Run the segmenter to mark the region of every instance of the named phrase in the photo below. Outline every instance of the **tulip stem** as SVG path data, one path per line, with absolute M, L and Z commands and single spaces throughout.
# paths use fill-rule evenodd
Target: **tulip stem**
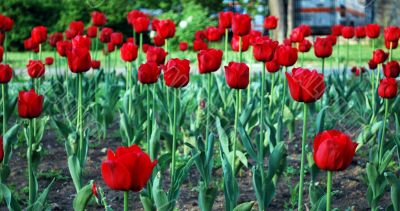
M 373 108 L 372 106 L 373 112 L 373 118 L 371 118 L 371 120 L 372 122 L 376 114 L 376 95 L 378 86 L 380 79 L 380 75 L 381 69 L 380 71 L 381 64 L 378 64 L 377 71 L 375 79 L 375 82 L 373 87 L 373 91 L 372 100 L 373 100 L 372 104 Z
M 78 112 L 78 122 L 79 134 L 80 154 L 81 152 L 80 159 L 84 158 L 82 157 L 84 150 L 84 146 L 83 148 L 84 143 L 83 134 L 83 113 L 82 108 L 83 110 L 82 101 L 82 94 L 83 96 L 82 89 L 82 81 L 83 73 L 78 73 Z M 81 160 L 80 160 L 81 163 L 85 162 Z M 83 166 L 80 167 L 83 168 Z
M 2 132 L 3 136 L 5 135 L 7 127 L 7 122 L 6 124 L 7 119 L 6 116 L 6 93 L 5 89 L 6 84 L 4 82 L 2 85 L 2 93 L 3 109 L 3 119 Z
M 7 64 L 7 38 L 6 34 L 8 33 L 4 33 L 4 56 L 3 63 L 6 64 Z
M 128 116 L 131 117 L 132 113 L 132 84 L 131 79 L 132 81 L 132 63 L 130 62 L 127 63 L 128 69 L 127 79 L 128 87 Z
M 239 63 L 243 62 L 242 61 L 242 36 L 239 36 Z M 241 103 L 242 99 L 241 101 L 242 94 L 240 89 L 239 91 L 239 95 L 238 98 L 239 104 L 238 102 L 239 106 L 239 112 L 241 112 L 242 108 Z
M 208 134 L 209 136 L 210 120 L 210 114 L 211 98 L 211 73 L 208 73 L 207 75 L 208 87 L 207 92 L 207 96 L 206 113 L 206 129 L 205 140 L 207 140 Z M 206 142 L 207 144 L 207 141 Z
M 150 89 L 149 84 L 146 84 L 146 119 L 147 125 L 146 129 L 147 135 L 146 134 L 147 142 L 148 152 L 149 156 L 151 154 L 150 149 L 150 131 L 151 127 L 150 116 Z
M 385 109 L 384 113 L 383 126 L 380 140 L 379 145 L 379 161 L 377 162 L 381 163 L 383 155 L 384 141 L 385 141 L 384 136 L 385 138 L 386 126 L 388 117 L 389 105 L 389 100 L 387 99 L 385 99 Z
M 275 73 L 271 73 L 271 82 L 270 95 L 269 108 L 269 112 L 272 113 L 271 108 L 272 110 L 273 96 L 275 91 L 274 90 L 275 86 L 274 88 L 275 84 Z
M 28 167 L 29 191 L 29 196 L 28 207 L 29 207 L 34 204 L 35 198 L 35 187 L 34 176 L 32 160 L 32 147 L 34 139 L 34 119 L 30 119 L 29 122 L 29 129 L 28 148 L 28 153 L 27 157 L 28 161 Z
M 264 108 L 265 84 L 265 64 L 263 61 L 262 65 L 261 84 L 261 103 L 260 118 L 259 122 L 260 126 L 260 136 L 259 151 L 260 155 L 259 156 L 260 170 L 263 171 L 264 150 Z M 261 172 L 262 177 L 263 176 L 263 172 Z
M 128 210 L 129 206 L 128 208 L 129 195 L 129 191 L 124 191 L 124 211 L 128 211 Z
M 306 150 L 305 144 L 307 137 L 307 129 L 308 107 L 306 103 L 303 103 L 303 129 L 301 147 L 302 151 L 301 152 L 301 158 L 300 177 L 299 187 L 298 200 L 298 211 L 301 211 L 303 207 L 302 203 L 303 195 L 304 175 L 304 170 L 305 166 L 304 165 Z
M 96 37 L 94 38 L 95 40 L 95 47 L 94 56 L 94 60 L 97 60 L 97 56 L 98 44 L 98 33 L 99 35 L 98 31 L 99 33 L 99 29 L 100 28 L 96 27 Z
M 236 152 L 237 136 L 237 132 L 239 117 L 239 111 L 240 105 L 239 107 L 240 101 L 240 91 L 238 88 L 236 91 L 236 102 L 235 107 L 236 105 L 235 114 L 234 131 L 233 145 L 233 149 L 232 166 L 232 173 L 235 177 L 236 173 L 235 170 L 236 156 Z
M 327 193 L 326 204 L 326 211 L 330 211 L 331 209 L 331 198 L 332 182 L 332 173 L 331 171 L 327 171 L 327 191 L 326 195 Z
M 224 55 L 225 53 L 225 64 L 229 63 L 228 62 L 228 37 L 229 39 L 228 34 L 228 28 L 226 28 L 225 31 L 225 47 L 224 45 L 225 50 Z M 223 68 L 222 69 L 223 71 Z
M 175 161 L 176 153 L 176 131 L 177 113 L 177 101 L 179 89 L 175 87 L 174 91 L 174 95 L 173 120 L 173 138 L 172 155 L 172 161 L 170 173 L 171 175 L 171 184 L 173 184 L 175 180 L 174 175 L 175 177 L 175 167 L 176 159 Z

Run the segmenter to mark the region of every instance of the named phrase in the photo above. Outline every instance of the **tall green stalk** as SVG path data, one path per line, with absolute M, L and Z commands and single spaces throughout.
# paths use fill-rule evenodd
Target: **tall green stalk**
M 128 211 L 129 209 L 128 210 L 129 206 L 128 204 L 129 198 L 129 191 L 124 191 L 124 211 Z
M 381 163 L 383 155 L 383 151 L 385 139 L 385 135 L 387 124 L 389 108 L 389 100 L 387 99 L 385 99 L 385 109 L 384 113 L 383 126 L 379 143 L 379 161 L 377 162 Z
M 239 36 L 239 63 L 243 62 L 242 61 L 242 36 Z M 241 112 L 242 108 L 241 101 L 242 103 L 241 97 L 242 99 L 242 93 L 240 89 L 239 91 L 239 112 Z
M 30 207 L 35 201 L 36 194 L 35 189 L 34 173 L 32 159 L 32 151 L 34 139 L 34 119 L 30 119 L 29 122 L 29 129 L 28 148 L 28 152 L 27 156 L 28 162 L 28 167 L 29 193 L 28 207 Z
M 301 152 L 301 158 L 300 177 L 299 187 L 298 200 L 298 211 L 301 211 L 303 208 L 302 199 L 303 201 L 303 191 L 304 181 L 304 177 L 305 171 L 304 173 L 305 168 L 304 164 L 305 160 L 306 150 L 305 144 L 306 146 L 307 132 L 307 125 L 308 111 L 308 107 L 306 103 L 303 103 L 303 129 L 301 147 L 302 151 Z
M 275 90 L 274 92 L 275 84 L 275 73 L 271 73 L 271 82 L 270 95 L 269 108 L 269 112 L 273 113 L 271 111 L 272 107 L 273 97 Z
M 326 211 L 330 211 L 331 209 L 331 198 L 332 182 L 332 173 L 331 171 L 327 171 L 327 191 L 326 195 L 327 193 L 326 202 Z
M 128 84 L 128 92 L 129 90 L 128 97 L 128 114 L 130 118 L 132 114 L 132 81 L 131 83 L 132 77 L 132 63 L 130 62 L 127 63 L 128 69 L 127 78 L 126 80 Z
M 237 133 L 239 117 L 239 111 L 240 105 L 239 107 L 240 101 L 240 90 L 238 89 L 236 89 L 236 102 L 235 107 L 236 105 L 235 114 L 234 132 L 233 145 L 233 149 L 232 166 L 232 174 L 236 175 L 235 167 L 236 159 L 236 153 L 237 137 Z
M 5 64 L 7 64 L 7 33 L 4 33 L 4 47 L 3 45 L 4 49 L 3 47 L 4 51 L 4 55 L 3 62 Z
M 2 94 L 3 110 L 3 119 L 2 132 L 3 136 L 5 135 L 7 128 L 7 119 L 6 114 L 7 116 L 6 109 L 6 103 L 7 105 L 6 98 L 6 93 L 5 89 L 6 84 L 2 83 L 4 84 L 0 84 L 2 85 Z
M 171 182 L 172 184 L 175 180 L 175 175 L 176 155 L 176 141 L 177 143 L 176 137 L 176 133 L 177 133 L 176 129 L 177 125 L 176 126 L 177 120 L 177 101 L 179 89 L 175 87 L 174 91 L 174 95 L 173 114 L 173 138 L 172 155 L 172 161 L 170 173 L 171 175 Z
M 150 131 L 151 127 L 150 114 L 150 89 L 149 84 L 146 84 L 146 122 L 147 124 L 146 131 L 147 147 L 149 156 L 150 154 L 150 145 L 151 147 L 150 140 Z
M 83 73 L 78 73 L 78 117 L 79 139 L 79 144 L 80 148 L 79 149 L 82 155 L 83 145 L 84 145 L 83 140 L 84 142 L 83 135 L 83 117 L 82 94 L 83 96 L 82 87 L 82 83 Z
M 209 134 L 210 122 L 210 116 L 211 98 L 211 73 L 207 73 L 207 82 L 208 86 L 207 91 L 207 95 L 206 114 L 206 131 L 205 138 L 206 140 Z M 207 141 L 206 142 L 207 144 Z
M 389 61 L 392 61 L 392 56 L 393 46 L 393 42 L 390 42 L 389 56 Z

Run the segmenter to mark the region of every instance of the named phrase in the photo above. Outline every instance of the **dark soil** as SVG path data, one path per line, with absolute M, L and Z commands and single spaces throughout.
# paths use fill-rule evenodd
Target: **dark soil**
M 48 200 L 52 207 L 52 210 L 73 210 L 72 204 L 75 194 L 75 190 L 69 173 L 64 143 L 58 140 L 54 131 L 48 131 L 42 141 L 45 153 L 39 167 L 39 179 L 40 191 L 49 184 L 53 177 L 58 177 L 49 195 Z M 356 155 L 352 164 L 348 169 L 342 172 L 335 173 L 333 177 L 333 190 L 338 191 L 332 198 L 333 207 L 342 210 L 349 208 L 353 210 L 370 210 L 366 198 L 367 186 L 362 182 L 362 178 L 365 173 L 365 169 L 366 159 Z M 117 138 L 113 138 L 102 141 L 100 145 L 96 140 L 92 140 L 92 145 L 89 150 L 87 165 L 84 176 L 86 180 L 95 180 L 98 186 L 104 187 L 108 202 L 112 206 L 113 210 L 122 210 L 123 202 L 123 193 L 111 190 L 106 186 L 102 180 L 100 169 L 101 161 L 106 158 L 106 149 L 115 149 L 120 146 L 121 140 Z M 281 178 L 276 191 L 276 195 L 269 209 L 270 210 L 290 210 L 291 207 L 289 203 L 291 195 L 289 187 L 295 185 L 298 181 L 298 171 L 300 164 L 300 151 L 301 129 L 297 127 L 295 136 L 292 141 L 287 141 L 288 153 L 288 167 L 295 170 L 292 174 Z M 14 153 L 10 163 L 11 173 L 8 183 L 14 191 L 18 191 L 18 196 L 22 202 L 27 201 L 27 191 L 26 155 L 26 147 L 23 143 Z M 193 167 L 187 180 L 181 189 L 180 199 L 177 204 L 178 210 L 198 210 L 196 186 L 199 180 L 199 176 L 196 169 Z M 238 180 L 240 187 L 240 202 L 257 200 L 253 191 L 251 171 L 249 169 L 245 169 L 240 172 Z M 130 210 L 142 210 L 142 206 L 137 194 L 130 193 Z M 224 200 L 223 191 L 221 188 L 215 202 L 213 210 L 223 210 Z M 383 208 L 390 204 L 390 195 L 389 190 L 382 199 L 380 204 Z M 308 199 L 308 188 L 309 176 L 307 173 L 304 195 L 305 204 L 309 206 Z M 321 172 L 318 181 L 317 185 L 325 188 L 325 172 Z M 214 178 L 219 180 L 222 176 L 222 169 L 215 169 Z M 103 210 L 103 206 L 91 205 L 88 210 Z M 3 204 L 0 210 L 6 210 Z M 116 127 L 112 131 L 118 132 Z

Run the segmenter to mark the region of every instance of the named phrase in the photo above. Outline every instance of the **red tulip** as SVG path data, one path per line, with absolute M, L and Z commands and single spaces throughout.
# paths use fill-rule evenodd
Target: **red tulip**
M 303 39 L 304 41 L 304 35 L 302 30 L 300 29 L 302 28 L 297 28 L 293 29 L 290 36 L 290 40 L 293 42 L 297 42 L 298 43 L 302 41 Z
M 123 61 L 127 62 L 131 62 L 133 61 L 137 58 L 138 52 L 138 46 L 132 43 L 124 43 L 121 48 L 120 51 L 120 55 Z
M 351 163 L 354 156 L 357 145 L 357 143 L 352 142 L 349 136 L 339 131 L 335 130 L 327 130 L 320 133 L 315 137 L 313 146 L 314 150 L 313 156 L 315 162 L 318 167 L 323 170 L 334 171 L 341 171 L 346 169 Z
M 156 26 L 157 35 L 163 38 L 164 39 L 172 38 L 175 34 L 175 23 L 171 20 L 167 19 L 169 20 L 162 20 L 158 21 L 157 25 Z
M 302 32 L 304 37 L 307 37 L 311 35 L 312 34 L 312 30 L 310 26 L 308 25 L 302 24 L 297 27 L 300 28 Z
M 148 17 L 146 16 L 142 16 L 144 17 L 140 17 L 133 19 L 133 20 L 132 24 L 135 31 L 135 32 L 140 33 L 144 32 L 148 30 L 148 28 L 150 21 Z
M 369 38 L 374 39 L 374 38 L 378 38 L 380 34 L 380 28 L 379 24 L 370 24 L 366 25 L 366 34 Z
M 278 18 L 274 16 L 269 16 L 265 18 L 264 21 L 264 25 L 263 23 L 264 28 L 269 29 L 269 30 L 276 29 L 278 24 Z
M 231 28 L 232 22 L 233 12 L 229 11 L 225 12 L 220 12 L 219 15 L 219 27 L 226 29 L 227 28 Z
M 99 197 L 98 193 L 97 188 L 96 182 L 94 182 L 93 181 L 91 190 L 93 195 L 98 199 Z
M 47 39 L 47 28 L 43 26 L 36 26 L 38 27 L 34 27 L 31 32 L 31 36 L 33 41 L 39 44 L 44 43 Z
M 146 44 L 142 44 L 142 50 L 144 53 L 148 53 L 147 52 L 149 48 L 150 46 L 151 48 L 151 45 L 144 43 Z
M 171 87 L 176 88 L 184 87 L 189 83 L 190 61 L 186 59 L 181 60 L 176 58 L 172 59 L 171 59 L 163 66 L 164 72 L 164 80 L 167 86 Z
M 93 38 L 97 37 L 98 27 L 94 26 L 89 26 L 87 29 L 87 36 L 91 38 Z
M 61 41 L 57 42 L 57 51 L 61 57 L 63 57 L 67 56 L 68 52 L 70 52 L 72 49 L 72 43 L 70 41 L 64 40 L 66 41 Z
M 327 35 L 326 39 L 327 38 L 330 39 L 331 42 L 333 46 L 336 45 L 337 41 L 337 36 L 333 35 Z
M 113 29 L 106 27 L 105 27 L 101 30 L 100 35 L 100 41 L 103 43 L 107 43 L 111 41 L 111 34 L 113 33 Z
M 290 38 L 285 38 L 283 41 L 283 45 L 292 47 L 292 40 L 291 42 Z
M 27 118 L 31 119 L 34 118 L 39 117 L 42 112 L 43 106 L 43 96 L 36 93 L 34 89 L 29 90 L 31 91 L 21 91 L 19 92 L 18 103 L 18 113 L 21 118 Z
M 60 32 L 56 32 L 54 33 L 51 35 L 50 35 L 49 39 L 49 43 L 52 47 L 56 47 L 57 43 L 58 42 L 63 40 L 63 34 Z
M 9 82 L 11 80 L 12 76 L 12 72 L 13 72 L 11 68 L 8 64 L 0 64 L 0 83 L 4 84 Z
M 324 75 L 319 73 L 314 70 L 311 71 L 307 69 L 299 68 L 293 68 L 292 74 L 286 72 L 286 77 L 288 81 L 289 90 L 292 97 L 295 101 L 307 103 L 311 103 L 316 101 L 321 98 L 325 90 Z
M 68 63 L 68 65 L 70 69 L 73 73 L 80 73 L 88 71 L 91 67 L 91 58 L 90 54 L 89 49 L 83 48 L 74 48 L 69 52 L 67 53 Z
M 150 61 L 140 65 L 138 71 L 138 80 L 143 84 L 151 84 L 156 83 L 159 77 L 161 71 L 160 70 L 157 63 Z
M 250 43 L 250 39 L 249 41 L 250 36 L 248 35 L 241 37 L 241 51 L 244 52 L 248 50 Z M 239 52 L 239 42 L 240 36 L 236 35 L 233 35 L 231 42 L 231 47 L 233 51 Z
M 101 12 L 97 11 L 95 11 L 91 13 L 92 23 L 95 26 L 104 26 L 106 24 L 107 18 L 105 14 Z
M 342 36 L 342 30 L 344 26 L 340 24 L 336 25 L 333 25 L 331 28 L 331 34 L 337 36 Z
M 94 69 L 100 69 L 101 62 L 99 61 L 101 60 L 92 60 L 91 63 L 91 68 Z
M 208 49 L 206 50 L 201 50 L 197 55 L 199 72 L 200 74 L 209 73 L 217 71 L 220 67 L 222 62 L 222 57 L 223 53 L 222 50 L 212 49 Z
M 279 63 L 274 59 L 272 61 L 268 62 L 266 62 L 266 68 L 268 72 L 273 73 L 279 71 L 280 67 Z
M 157 31 L 157 26 L 159 22 L 160 21 L 156 18 L 152 18 L 154 19 L 151 21 L 151 28 L 153 31 Z
M 197 52 L 198 51 L 203 50 L 208 48 L 207 42 L 206 44 L 203 40 L 199 39 L 197 39 L 193 41 L 193 50 Z
M 332 55 L 333 48 L 331 40 L 329 38 L 325 38 L 317 37 L 315 42 L 314 45 L 314 52 L 316 57 L 320 58 L 324 58 L 328 57 Z
M 278 63 L 283 66 L 291 66 L 295 64 L 298 58 L 297 49 L 296 49 L 292 47 L 283 45 L 279 45 L 276 50 L 275 53 L 276 58 Z
M 376 69 L 378 64 L 373 61 L 375 60 L 371 59 L 370 59 L 368 63 L 369 69 L 373 70 Z
M 73 39 L 77 34 L 75 33 L 77 32 L 71 29 L 67 29 L 65 32 L 66 39 L 69 40 Z
M 154 45 L 160 47 L 164 45 L 165 43 L 165 39 L 160 36 L 157 35 L 157 37 L 156 35 L 153 39 Z
M 122 45 L 123 41 L 123 34 L 120 32 L 113 32 L 110 36 L 110 40 L 113 44 L 118 46 Z
M 138 10 L 133 10 L 129 12 L 127 16 L 127 19 L 128 23 L 132 25 L 134 20 L 137 18 L 141 17 L 145 17 L 146 15 L 146 14 Z
M 262 32 L 255 30 L 251 30 L 248 36 L 249 36 L 249 40 L 251 46 L 252 45 L 255 43 L 256 39 L 262 37 Z M 270 39 L 267 35 L 266 38 Z
M 349 26 L 344 26 L 342 29 L 342 36 L 347 39 L 349 39 L 353 38 L 355 33 L 354 28 L 355 27 Z
M 256 38 L 253 44 L 253 54 L 254 58 L 258 61 L 265 62 L 271 61 L 273 59 L 275 51 L 278 45 L 278 42 L 272 40 L 267 37 L 258 37 L 260 38 Z
M 400 70 L 400 66 L 398 62 L 396 61 L 391 61 L 384 64 L 383 65 L 384 75 L 389 78 L 395 78 L 399 76 Z
M 203 40 L 203 42 L 205 38 L 206 40 L 205 30 L 200 30 L 196 31 L 194 35 L 196 41 L 198 38 L 199 40 Z
M 388 49 L 392 48 L 390 49 L 396 49 L 398 46 L 398 42 L 392 42 L 384 40 L 386 41 L 384 41 L 386 49 L 390 50 Z
M 160 65 L 164 64 L 166 56 L 167 56 L 167 52 L 162 48 L 158 47 L 154 47 L 150 46 L 146 53 L 146 58 L 147 62 L 154 62 Z
M 383 78 L 380 82 L 378 89 L 378 93 L 380 97 L 390 99 L 396 97 L 398 88 L 398 86 L 395 78 Z
M 232 20 L 232 31 L 235 35 L 242 36 L 248 35 L 251 29 L 251 17 L 247 14 L 234 14 Z
M 0 164 L 3 160 L 4 156 L 4 151 L 3 138 L 4 137 L 0 136 Z
M 45 64 L 48 65 L 52 65 L 54 61 L 55 60 L 51 57 L 46 57 L 45 60 Z
M 110 53 L 114 52 L 115 48 L 115 45 L 111 42 L 109 42 L 108 44 L 107 42 L 107 46 L 105 50 L 104 51 L 104 52 L 107 56 L 108 53 Z
M 225 68 L 225 75 L 226 81 L 229 87 L 233 89 L 246 89 L 249 83 L 249 68 L 245 63 L 229 62 L 228 66 L 223 67 Z
M 128 42 L 135 43 L 135 39 L 132 37 L 128 37 L 126 40 L 126 42 Z
M 69 33 L 71 33 L 72 37 L 69 39 L 71 39 L 76 36 L 78 35 L 82 35 L 84 31 L 84 23 L 81 21 L 72 21 L 69 26 Z
M 132 190 L 130 191 L 138 192 L 143 189 L 146 185 L 151 175 L 153 169 L 157 162 L 156 160 L 152 162 L 147 154 L 142 151 L 137 145 L 133 145 L 129 147 L 118 147 L 115 153 L 108 149 L 107 155 L 107 159 L 103 161 L 101 167 L 101 171 L 103 179 L 107 186 L 114 190 L 127 191 Z
M 299 50 L 298 48 L 299 52 L 300 52 L 304 53 L 310 51 L 310 50 L 312 46 L 311 42 L 309 40 L 305 39 L 299 43 Z
M 373 52 L 373 61 L 377 64 L 379 64 L 385 62 L 388 57 L 388 53 L 386 53 L 382 50 L 380 49 L 378 49 Z
M 355 36 L 360 39 L 361 38 L 365 38 L 366 36 L 366 30 L 364 26 L 357 26 L 355 29 Z
M 0 14 L 0 31 L 8 32 L 8 31 L 12 30 L 14 23 L 14 22 L 11 18 Z
M 351 68 L 351 72 L 355 74 L 357 76 L 358 76 L 365 72 L 367 70 L 363 67 L 357 67 L 355 66 Z
M 26 67 L 27 67 L 28 73 L 31 78 L 39 78 L 44 75 L 45 71 L 45 67 L 41 60 L 29 60 L 29 62 Z
M 384 29 L 384 37 L 385 41 L 392 42 L 398 42 L 398 41 L 400 37 L 400 28 L 399 28 L 396 26 L 389 26 Z
M 72 48 L 85 48 L 89 50 L 91 49 L 91 39 L 85 35 L 79 35 L 75 36 L 72 40 Z
M 215 41 L 219 41 L 221 38 L 221 34 L 219 30 L 219 28 L 215 27 L 211 27 L 213 26 L 209 27 L 205 30 L 207 40 L 211 41 L 211 42 Z
M 186 42 L 180 42 L 179 45 L 179 49 L 182 51 L 186 51 L 188 48 L 188 43 Z

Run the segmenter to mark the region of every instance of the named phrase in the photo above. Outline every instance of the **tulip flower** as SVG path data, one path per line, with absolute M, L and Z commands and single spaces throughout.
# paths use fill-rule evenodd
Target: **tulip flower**
M 211 26 L 212 27 L 208 27 L 205 31 L 206 37 L 208 41 L 212 42 L 219 41 L 221 38 L 221 34 L 219 28 Z
M 55 60 L 51 57 L 46 57 L 45 60 L 45 64 L 48 65 L 52 65 L 54 61 Z
M 236 35 L 233 35 L 231 42 L 231 47 L 233 51 L 238 52 L 241 54 L 241 52 L 243 52 L 247 51 L 250 45 L 250 36 L 246 35 L 241 37 Z
M 97 36 L 98 31 L 98 27 L 94 26 L 89 26 L 87 29 L 87 36 L 91 38 L 96 38 Z
M 127 16 L 127 19 L 128 23 L 132 25 L 134 20 L 137 18 L 141 17 L 145 17 L 147 15 L 139 10 L 133 10 L 129 12 Z
M 267 37 L 258 37 L 260 38 L 256 38 L 253 44 L 253 54 L 254 58 L 258 61 L 264 62 L 264 63 L 272 60 L 274 56 L 275 50 L 277 48 L 278 44 L 278 42 L 272 40 Z
M 287 78 L 289 87 L 290 93 L 293 99 L 298 102 L 304 102 L 303 107 L 303 125 L 302 146 L 300 176 L 298 200 L 298 209 L 302 210 L 303 187 L 304 183 L 304 171 L 305 149 L 306 142 L 307 136 L 307 128 L 308 108 L 307 104 L 312 103 L 316 101 L 321 98 L 325 90 L 324 75 L 319 73 L 314 70 L 311 71 L 307 69 L 299 68 L 294 68 L 291 75 L 287 72 L 285 73 Z
M 302 32 L 304 37 L 307 37 L 312 35 L 312 31 L 311 26 L 304 24 L 302 24 L 297 27 L 300 28 Z
M 396 61 L 391 61 L 384 64 L 383 65 L 383 70 L 385 77 L 390 78 L 395 78 L 399 76 L 400 72 L 400 66 L 398 62 Z
M 392 78 L 385 78 L 381 80 L 378 89 L 378 94 L 383 98 L 389 99 L 393 98 L 397 96 L 397 92 L 398 88 L 397 84 L 396 79 Z
M 389 55 L 389 54 L 380 49 L 378 49 L 373 52 L 373 60 L 376 64 L 380 64 L 385 62 Z
M 297 49 L 292 47 L 283 45 L 279 45 L 276 50 L 275 53 L 277 60 L 279 64 L 286 67 L 291 66 L 295 64 L 298 58 L 297 51 Z
M 207 42 L 206 44 L 203 40 L 199 39 L 197 39 L 193 41 L 193 49 L 194 51 L 198 51 L 208 49 L 208 47 Z
M 105 14 L 101 12 L 97 11 L 95 11 L 91 13 L 92 23 L 95 26 L 100 27 L 105 25 L 107 21 L 107 18 Z
M 167 19 L 169 20 L 162 20 L 158 21 L 157 25 L 156 26 L 157 36 L 158 34 L 161 38 L 166 39 L 174 37 L 175 33 L 175 23 L 171 20 Z
M 244 36 L 250 33 L 251 27 L 251 17 L 247 14 L 234 14 L 232 18 L 232 30 L 233 34 L 240 36 Z
M 368 63 L 369 69 L 374 70 L 377 68 L 378 64 L 373 61 L 375 60 L 371 59 L 370 59 Z
M 278 24 L 278 18 L 274 16 L 267 16 L 264 20 L 263 26 L 265 29 L 272 30 L 277 28 Z
M 365 29 L 367 37 L 371 39 L 374 39 L 379 37 L 380 33 L 380 28 L 379 24 L 367 24 Z
M 70 36 L 72 36 L 68 39 L 72 39 L 76 36 L 79 35 L 83 35 L 84 29 L 84 22 L 80 21 L 73 21 L 69 24 L 69 28 L 68 30 L 70 34 L 71 32 Z
M 309 52 L 312 46 L 312 44 L 309 40 L 305 39 L 299 43 L 298 46 L 298 51 L 301 52 L 301 66 L 303 66 L 304 60 L 304 53 Z
M 143 64 L 141 64 L 138 70 L 138 80 L 143 84 L 151 84 L 156 83 L 160 74 L 160 70 L 157 63 L 153 62 L 154 61 L 150 61 Z
M 392 55 L 393 43 L 396 43 L 396 46 L 400 38 L 400 28 L 396 26 L 387 26 L 384 31 L 384 35 L 385 43 L 387 42 L 391 43 L 389 45 L 389 55 L 390 53 L 389 61 L 393 60 L 392 59 Z
M 116 152 L 109 150 L 107 153 L 107 160 L 102 161 L 101 168 L 101 173 L 104 181 L 110 189 L 121 191 L 124 191 L 124 211 L 128 211 L 128 203 L 129 191 L 138 192 L 144 188 L 150 178 L 153 169 L 157 163 L 157 161 L 151 161 L 149 156 L 145 153 L 137 145 L 133 145 L 129 147 L 121 147 L 117 148 Z
M 226 29 L 230 28 L 232 24 L 232 18 L 234 14 L 232 13 L 234 12 L 228 11 L 226 12 L 219 12 L 219 27 Z
M 268 72 L 272 73 L 277 72 L 280 68 L 280 66 L 278 62 L 274 59 L 272 61 L 268 62 L 266 62 L 266 65 L 265 65 Z
M 180 42 L 179 45 L 179 49 L 182 51 L 186 51 L 188 48 L 188 43 L 186 42 Z
M 0 31 L 8 32 L 8 31 L 12 30 L 14 23 L 14 22 L 11 18 L 0 14 Z
M 327 186 L 326 207 L 326 211 L 331 210 L 331 200 L 332 178 L 332 172 L 345 170 L 351 163 L 353 159 L 356 150 L 357 144 L 352 141 L 349 136 L 337 130 L 328 130 L 320 133 L 315 137 L 313 146 L 314 150 L 313 154 L 315 163 L 318 167 L 323 170 L 327 170 Z
M 111 34 L 113 33 L 113 29 L 106 27 L 102 28 L 102 29 L 100 33 L 100 38 L 99 38 L 102 43 L 109 43 L 111 40 Z
M 62 41 L 63 39 L 63 34 L 60 32 L 56 32 L 54 33 L 51 35 L 50 35 L 49 39 L 49 43 L 52 47 L 56 47 L 57 42 Z
M 112 34 L 111 32 L 110 38 L 110 42 L 115 45 L 119 46 L 122 45 L 123 41 L 123 34 L 120 32 L 113 32 Z
M 303 31 L 301 28 L 297 28 L 293 29 L 290 35 L 290 39 L 292 42 L 299 43 L 304 40 L 304 36 Z
M 363 26 L 359 26 L 355 27 L 355 34 L 356 38 L 360 39 L 361 38 L 365 38 L 366 36 L 366 28 Z
M 158 35 L 154 37 L 153 40 L 154 45 L 159 47 L 164 46 L 165 42 L 165 39 Z
M 202 40 L 204 41 L 206 39 L 205 30 L 199 30 L 195 32 L 194 36 L 195 40 L 200 39 L 198 40 Z
M 82 73 L 88 71 L 91 67 L 91 58 L 90 54 L 89 49 L 85 48 L 81 48 L 77 47 L 79 48 L 73 48 L 67 55 L 68 61 L 68 65 L 72 73 Z
M 39 45 L 47 40 L 47 28 L 43 26 L 36 26 L 38 27 L 34 27 L 31 32 L 31 36 L 34 42 L 38 43 Z
M 91 63 L 91 68 L 94 69 L 100 69 L 101 62 L 98 60 L 92 60 Z
M 57 50 L 58 54 L 62 57 L 66 57 L 68 53 L 72 50 L 72 43 L 70 41 L 64 40 L 66 41 L 61 41 L 57 42 Z
M 373 52 L 373 54 L 372 61 L 379 66 L 378 67 L 375 77 L 375 81 L 374 84 L 371 89 L 372 89 L 372 99 L 373 117 L 374 117 L 376 113 L 375 98 L 377 88 L 381 77 L 380 76 L 382 64 L 386 61 L 389 55 L 389 54 L 382 50 L 382 49 L 378 49 Z
M 325 58 L 329 57 L 331 56 L 333 51 L 333 47 L 331 39 L 327 38 L 327 37 L 325 38 L 317 37 L 315 42 L 314 45 L 314 52 L 316 57 L 321 58 L 322 58 L 322 74 L 324 74 Z
M 88 36 L 84 35 L 79 35 L 75 36 L 72 40 L 72 48 L 85 48 L 89 50 L 91 49 L 91 40 Z
M 43 76 L 45 72 L 45 67 L 41 60 L 29 60 L 29 62 L 26 67 L 27 67 L 27 69 L 28 73 L 31 78 L 39 78 Z
M 165 61 L 167 54 L 163 48 L 150 46 L 147 51 L 146 54 L 146 58 L 147 62 L 151 61 L 155 62 L 159 65 L 163 65 L 165 62 Z
M 28 185 L 29 197 L 28 206 L 32 206 L 35 201 L 36 201 L 35 196 L 36 192 L 35 183 L 37 186 L 37 182 L 35 178 L 35 174 L 33 165 L 32 160 L 33 144 L 35 139 L 34 134 L 35 136 L 34 123 L 34 119 L 40 116 L 42 112 L 43 106 L 43 96 L 36 93 L 34 89 L 29 90 L 31 91 L 23 91 L 19 92 L 18 101 L 18 113 L 21 118 L 29 119 L 29 131 L 27 140 L 28 148 L 27 158 L 28 162 L 28 178 L 29 176 Z
M 147 16 L 143 16 L 141 17 L 140 17 L 133 19 L 132 25 L 136 33 L 140 33 L 145 32 L 148 30 L 148 25 L 149 27 L 150 22 L 149 18 Z

